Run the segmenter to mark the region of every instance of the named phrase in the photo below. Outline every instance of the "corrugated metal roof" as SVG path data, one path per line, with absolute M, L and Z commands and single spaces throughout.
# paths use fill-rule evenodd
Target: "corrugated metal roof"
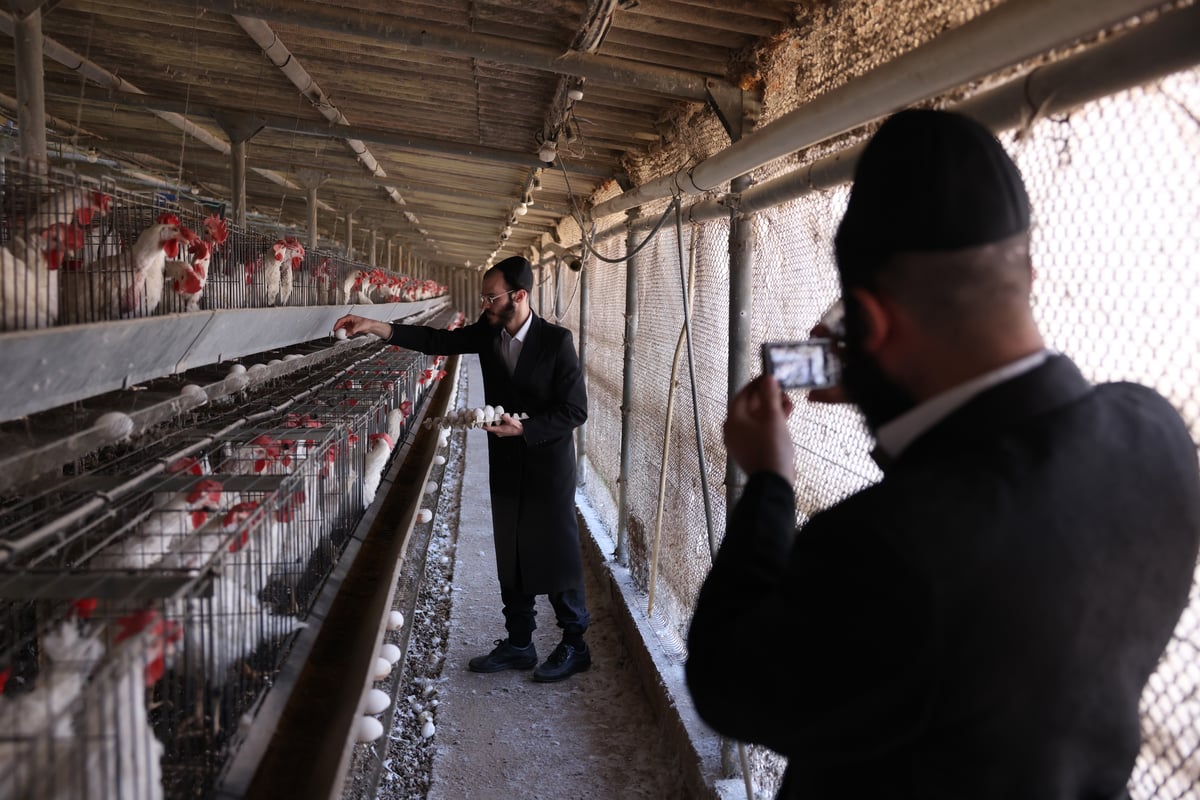
M 347 212 L 352 215 L 356 249 L 363 253 L 368 230 L 402 244 L 423 259 L 453 266 L 526 251 L 571 211 L 571 204 L 624 173 L 623 158 L 655 145 L 682 103 L 703 103 L 706 80 L 733 90 L 728 75 L 744 52 L 786 29 L 803 3 L 774 0 L 363 0 L 336 4 L 287 0 L 168 0 L 156 3 L 84 1 L 44 7 L 46 105 L 53 153 L 96 150 L 101 159 L 114 158 L 208 198 L 231 200 L 231 138 L 248 136 L 247 208 L 300 231 L 307 229 L 306 182 L 318 181 L 320 236 L 345 243 Z M 15 56 L 11 37 L 0 48 L 3 93 L 16 97 Z M 545 140 L 554 140 L 568 176 L 539 160 L 536 152 Z M 208 132 L 207 143 L 183 132 L 174 113 Z M 102 172 L 104 168 L 77 160 L 76 169 Z M 302 89 L 284 72 L 301 69 Z M 527 194 L 535 201 L 524 215 L 517 213 Z M 569 100 L 570 89 L 582 89 L 583 99 Z

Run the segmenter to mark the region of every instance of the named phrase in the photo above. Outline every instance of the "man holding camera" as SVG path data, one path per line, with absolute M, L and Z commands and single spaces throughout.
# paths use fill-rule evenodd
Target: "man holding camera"
M 794 457 L 786 420 L 793 405 L 770 374 L 755 379 L 733 399 L 725 425 L 725 446 L 749 477 L 711 572 L 701 590 L 689 635 L 688 682 L 700 715 L 725 735 L 770 747 L 790 759 L 779 798 L 1122 798 L 1139 748 L 1138 699 L 1186 604 L 1200 541 L 1200 483 L 1195 445 L 1178 413 L 1155 391 L 1130 383 L 1091 385 L 1067 358 L 1046 350 L 1030 309 L 1029 202 L 1018 169 L 989 131 L 959 114 L 910 109 L 885 121 L 862 155 L 835 247 L 846 310 L 841 391 L 859 408 L 874 435 L 883 479 L 795 528 Z

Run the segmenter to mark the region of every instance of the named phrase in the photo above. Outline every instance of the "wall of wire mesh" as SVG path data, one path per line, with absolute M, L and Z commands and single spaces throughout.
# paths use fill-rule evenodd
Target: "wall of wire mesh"
M 1000 136 L 1024 173 L 1033 204 L 1034 309 L 1048 346 L 1071 356 L 1092 381 L 1133 380 L 1155 387 L 1181 411 L 1196 438 L 1200 434 L 1200 214 L 1200 73 L 1193 69 Z M 674 226 L 668 225 L 636 259 L 638 302 L 635 351 L 631 471 L 627 486 L 629 568 L 641 588 L 649 589 L 656 534 L 661 540 L 655 587 L 679 636 L 685 635 L 696 592 L 710 566 L 698 478 L 700 468 L 686 370 L 679 371 L 672 429 L 663 431 L 673 356 L 683 320 L 681 262 Z M 754 216 L 754 281 L 751 346 L 770 339 L 803 339 L 840 292 L 832 257 L 832 238 L 849 197 L 847 185 L 779 205 Z M 1190 605 L 1142 699 L 1144 742 L 1130 789 L 1137 798 L 1190 796 L 1200 782 L 1200 659 L 1200 591 L 1194 586 Z M 590 295 L 587 366 L 590 408 L 586 444 L 590 467 L 586 491 L 611 531 L 618 529 L 625 267 L 588 259 Z M 717 523 L 723 531 L 725 454 L 719 430 L 726 406 L 728 226 L 723 220 L 684 230 L 683 269 L 695 253 L 693 329 L 701 426 Z M 796 448 L 798 523 L 881 477 L 868 454 L 873 441 L 853 409 L 798 401 L 789 425 Z M 776 781 L 779 762 L 755 748 L 759 781 Z M 620 255 L 625 242 L 613 238 L 599 244 L 605 255 Z M 657 491 L 665 471 L 663 512 L 658 512 Z M 664 435 L 670 445 L 669 460 L 663 458 Z
M 45 177 L 24 173 L 18 164 L 8 162 L 0 171 L 0 332 L 210 309 L 334 304 L 412 302 L 447 294 L 444 283 L 356 262 L 336 253 L 307 249 L 296 235 L 272 236 L 230 224 L 223 216 L 224 205 L 216 207 L 161 194 L 149 199 L 106 185 L 81 183 L 74 173 L 56 171 Z
M 441 359 L 388 346 L 352 348 L 253 391 L 238 391 L 158 427 L 26 482 L 0 499 L 0 798 L 173 798 L 210 796 L 224 767 L 252 728 L 257 705 L 271 686 L 322 587 L 339 559 L 440 372 Z

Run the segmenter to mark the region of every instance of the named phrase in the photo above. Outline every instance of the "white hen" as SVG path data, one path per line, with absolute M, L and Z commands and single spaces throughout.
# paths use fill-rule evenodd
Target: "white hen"
M 177 258 L 184 235 L 177 224 L 157 223 L 143 230 L 130 250 L 98 260 L 79 271 L 63 273 L 62 286 L 63 315 L 67 323 L 146 316 L 156 311 L 162 300 L 165 264 L 168 258 Z

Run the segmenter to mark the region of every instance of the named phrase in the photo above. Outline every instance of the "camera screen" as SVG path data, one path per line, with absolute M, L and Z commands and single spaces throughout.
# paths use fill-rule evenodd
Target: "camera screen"
M 764 370 L 770 372 L 784 389 L 818 388 L 831 386 L 837 383 L 838 377 L 837 362 L 832 350 L 832 343 L 827 339 L 812 339 L 798 342 L 763 343 Z

